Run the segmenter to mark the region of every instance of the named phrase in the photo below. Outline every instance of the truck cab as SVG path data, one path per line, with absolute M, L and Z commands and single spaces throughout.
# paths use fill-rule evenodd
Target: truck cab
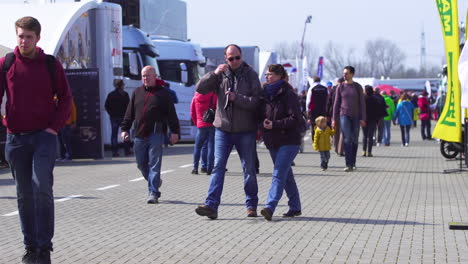
M 170 88 L 176 92 L 179 101 L 175 106 L 181 128 L 181 140 L 186 141 L 194 141 L 196 133 L 196 127 L 192 126 L 190 111 L 190 104 L 195 92 L 195 85 L 204 73 L 205 59 L 202 54 L 202 51 L 200 46 L 189 41 L 178 40 L 163 36 L 151 36 L 151 39 L 158 50 L 159 56 L 157 60 L 161 78 L 170 85 Z
M 130 25 L 130 26 L 122 26 L 123 48 L 123 76 L 125 84 L 125 90 L 131 95 L 136 88 L 142 85 L 141 76 L 141 71 L 144 66 L 154 66 L 159 77 L 160 73 L 156 59 L 158 55 L 158 51 L 151 40 L 146 33 L 141 30 Z

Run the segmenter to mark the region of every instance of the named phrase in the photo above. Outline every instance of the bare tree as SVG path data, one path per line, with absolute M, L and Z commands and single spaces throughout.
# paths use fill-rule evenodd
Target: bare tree
M 281 59 L 291 60 L 295 60 L 295 59 L 300 57 L 301 48 L 300 45 L 300 41 L 288 42 L 283 41 L 279 43 L 274 46 L 274 50 L 277 52 Z M 311 75 L 315 75 L 316 69 L 316 64 L 318 60 L 318 51 L 316 47 L 314 47 L 311 43 L 305 42 L 304 45 L 304 56 L 307 57 L 308 62 L 309 74 Z
M 368 61 L 369 65 L 369 70 L 370 76 L 378 78 L 378 77 L 383 76 L 390 77 L 396 71 L 400 70 L 406 57 L 402 50 L 392 41 L 379 38 L 381 39 L 371 40 L 366 42 L 364 54 Z
M 326 46 L 324 53 L 325 63 L 324 62 L 326 72 L 328 76 L 331 76 L 338 77 L 342 75 L 343 67 L 345 67 L 347 62 L 347 58 L 346 60 L 344 55 L 343 48 L 340 46 L 335 45 L 332 41 L 329 41 L 327 45 Z

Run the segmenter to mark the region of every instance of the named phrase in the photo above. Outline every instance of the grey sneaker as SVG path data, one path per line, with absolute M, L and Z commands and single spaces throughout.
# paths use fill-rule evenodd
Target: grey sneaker
M 150 193 L 148 196 L 147 203 L 150 204 L 157 204 L 158 202 L 158 196 L 157 198 L 155 193 Z
M 353 167 L 345 167 L 344 170 L 345 172 L 349 172 L 353 171 Z

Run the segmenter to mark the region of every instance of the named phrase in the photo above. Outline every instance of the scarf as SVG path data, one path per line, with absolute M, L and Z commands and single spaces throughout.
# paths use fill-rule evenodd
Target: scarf
M 279 80 L 271 84 L 266 84 L 264 90 L 266 97 L 267 98 L 271 101 L 273 98 L 278 92 L 285 82 L 284 80 Z

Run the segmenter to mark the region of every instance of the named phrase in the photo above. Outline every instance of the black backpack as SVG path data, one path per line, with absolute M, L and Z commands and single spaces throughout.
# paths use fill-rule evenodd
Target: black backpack
M 51 79 L 52 90 L 53 96 L 56 96 L 57 92 L 56 82 L 54 81 L 55 79 L 56 63 L 55 65 L 56 58 L 52 55 L 46 55 L 46 62 L 49 73 L 50 81 Z M 15 61 L 15 54 L 12 52 L 6 54 L 4 63 L 3 64 L 2 71 L 4 82 L 4 87 L 6 90 L 7 86 L 7 80 L 6 75 L 8 71 L 11 67 L 12 65 Z

